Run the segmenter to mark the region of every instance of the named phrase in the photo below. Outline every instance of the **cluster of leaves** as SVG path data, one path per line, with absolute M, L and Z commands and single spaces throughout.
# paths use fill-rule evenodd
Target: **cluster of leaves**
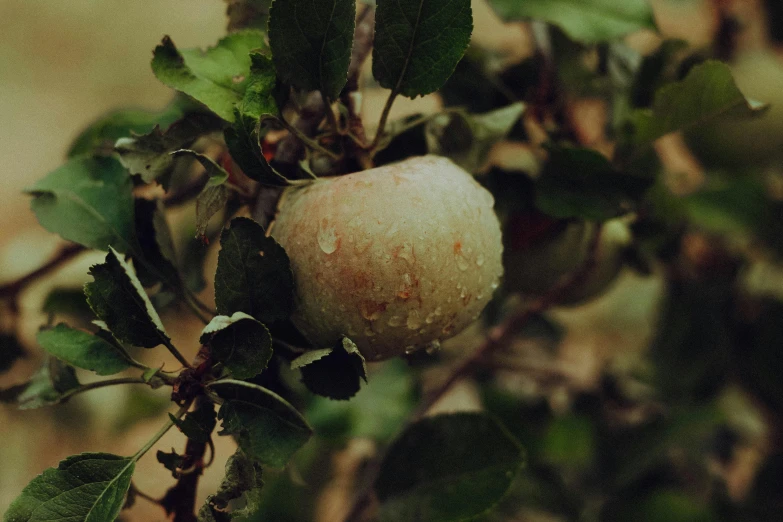
M 640 514 L 651 520 L 761 520 L 776 509 L 771 491 L 779 487 L 780 456 L 767 460 L 747 501 L 732 503 L 705 470 L 704 459 L 720 453 L 707 443 L 731 431 L 717 404 L 732 378 L 778 416 L 781 411 L 779 301 L 753 300 L 738 287 L 739 257 L 716 243 L 708 259 L 692 259 L 682 245 L 688 232 L 750 236 L 767 250 L 780 253 L 777 231 L 783 230 L 783 207 L 770 196 L 761 175 L 716 175 L 688 197 L 677 197 L 666 187 L 652 144 L 663 136 L 729 118 L 756 118 L 765 108 L 743 97 L 725 64 L 708 58 L 695 61 L 683 43 L 665 42 L 655 54 L 643 57 L 621 41 L 631 31 L 656 29 L 648 1 L 491 0 L 506 21 L 536 20 L 537 55 L 499 71 L 489 66 L 489 53 L 475 47 L 465 56 L 472 29 L 470 0 L 377 1 L 377 7 L 346 0 L 230 0 L 230 34 L 208 50 L 180 49 L 167 37 L 153 50 L 152 71 L 178 95 L 161 113 L 123 109 L 101 119 L 75 139 L 65 164 L 29 188 L 33 211 L 44 228 L 83 247 L 107 252 L 105 261 L 90 268 L 91 281 L 81 290 L 57 289 L 44 305 L 52 320 L 36 337 L 48 360 L 28 382 L 0 391 L 0 400 L 28 409 L 55 404 L 92 389 L 124 383 L 168 389 L 179 410 L 133 457 L 90 452 L 67 458 L 29 483 L 3 520 L 114 520 L 135 492 L 131 481 L 136 462 L 174 425 L 189 439 L 184 453 L 157 451 L 157 460 L 179 480 L 160 502 L 168 513 L 198 512 L 199 521 L 309 518 L 314 495 L 277 470 L 292 465 L 313 474 L 311 486 L 323 485 L 324 456 L 353 437 L 371 438 L 386 447 L 371 485 L 378 499 L 378 517 L 385 521 L 499 519 L 533 508 L 571 519 L 628 520 Z M 544 216 L 549 228 L 634 216 L 633 241 L 623 261 L 642 273 L 661 263 L 671 275 L 657 335 L 651 348 L 654 397 L 630 397 L 620 378 L 607 374 L 602 389 L 580 393 L 570 414 L 556 417 L 543 400 L 531 405 L 486 374 L 480 384 L 486 413 L 441 415 L 417 421 L 417 368 L 393 360 L 370 372 L 355 344 L 346 337 L 327 347 L 307 345 L 288 320 L 295 306 L 294 282 L 287 254 L 264 230 L 281 190 L 321 174 L 337 175 L 427 152 L 446 156 L 472 173 L 483 173 L 492 145 L 507 138 L 535 148 L 534 160 L 517 171 L 496 167 L 479 178 L 494 194 L 506 234 L 515 212 Z M 218 424 L 238 444 L 219 489 L 199 508 L 185 492 Z M 605 132 L 615 146 L 611 156 L 583 144 L 568 112 L 569 103 L 584 96 L 599 98 L 613 111 Z M 374 139 L 367 137 L 353 97 L 362 65 L 371 53 L 373 80 L 390 92 Z M 204 322 L 194 362 L 183 356 L 162 322 L 186 310 Z M 387 122 L 396 96 L 419 97 L 437 90 L 447 106 L 442 112 Z M 206 287 L 204 262 L 210 240 L 221 245 L 214 280 L 215 311 L 196 295 Z M 195 222 L 183 232 L 170 230 L 166 209 L 187 204 L 194 206 Z M 177 372 L 139 362 L 161 345 L 183 365 Z M 2 335 L 2 372 L 25 353 L 13 335 Z M 636 424 L 611 422 L 625 413 L 651 410 L 663 412 Z M 81 384 L 76 369 L 114 378 Z M 545 335 L 556 345 L 557 330 L 543 318 Z M 686 464 L 670 458 L 673 448 L 685 452 Z M 283 138 L 267 139 L 270 128 L 284 128 Z M 160 185 L 166 195 L 151 200 L 152 185 Z M 53 321 L 62 314 L 79 327 Z M 597 65 L 584 56 L 598 54 Z

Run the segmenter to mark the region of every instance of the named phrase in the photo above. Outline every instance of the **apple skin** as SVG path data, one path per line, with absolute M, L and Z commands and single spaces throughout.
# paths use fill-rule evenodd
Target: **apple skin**
M 286 189 L 271 234 L 284 247 L 290 259 L 297 291 L 297 305 L 292 321 L 315 347 L 328 347 L 343 335 L 354 341 L 367 360 L 376 361 L 400 355 L 412 347 L 420 347 L 452 337 L 476 320 L 499 284 L 502 273 L 502 243 L 500 225 L 493 209 L 494 199 L 472 176 L 446 158 L 429 155 L 335 178 L 322 178 L 305 186 Z
M 618 218 L 599 224 L 582 221 L 551 221 L 542 225 L 541 216 L 517 215 L 508 220 L 505 226 L 506 238 L 504 253 L 504 287 L 508 292 L 520 294 L 524 297 L 537 297 L 549 291 L 564 277 L 581 268 L 587 260 L 591 239 L 597 226 L 602 227 L 594 268 L 583 280 L 562 296 L 558 305 L 577 305 L 601 294 L 610 286 L 620 272 L 623 250 L 631 242 L 631 235 L 627 224 Z M 539 231 L 536 237 L 531 238 L 530 229 Z

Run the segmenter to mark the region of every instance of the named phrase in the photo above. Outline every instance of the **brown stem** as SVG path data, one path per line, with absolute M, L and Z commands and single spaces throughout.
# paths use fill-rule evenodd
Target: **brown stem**
M 513 339 L 514 335 L 532 319 L 558 303 L 571 289 L 579 286 L 595 267 L 602 227 L 597 226 L 589 247 L 589 254 L 585 262 L 577 270 L 565 277 L 549 291 L 523 310 L 507 319 L 490 330 L 485 340 L 474 352 L 455 367 L 444 382 L 425 396 L 409 418 L 399 433 L 403 433 L 408 427 L 422 418 L 432 406 L 448 392 L 453 385 L 472 372 L 491 353 L 505 346 Z M 378 476 L 385 453 L 380 451 L 366 466 L 362 487 L 356 497 L 351 509 L 345 519 L 346 522 L 357 522 L 372 501 L 374 484 Z
M 54 257 L 38 268 L 24 276 L 12 282 L 0 286 L 0 299 L 9 299 L 12 312 L 18 312 L 18 306 L 17 299 L 20 293 L 30 284 L 53 271 L 72 259 L 82 252 L 86 250 L 84 246 L 73 243 L 69 243 L 61 247 Z
M 187 469 L 188 473 L 182 473 L 175 485 L 168 490 L 160 502 L 168 515 L 173 515 L 173 522 L 197 522 L 196 511 L 196 499 L 198 482 L 203 472 L 204 464 L 204 458 L 208 444 L 203 442 L 198 442 L 188 439 L 185 450 L 182 469 Z M 204 396 L 196 399 L 194 411 L 201 407 L 213 407 L 210 403 L 206 402 Z

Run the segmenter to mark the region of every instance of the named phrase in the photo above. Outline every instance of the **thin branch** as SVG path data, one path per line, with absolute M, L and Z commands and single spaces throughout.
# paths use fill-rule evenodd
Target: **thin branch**
M 396 91 L 392 91 L 387 99 L 385 106 L 384 106 L 375 136 L 369 148 L 373 152 L 378 146 L 385 133 L 385 127 L 393 104 L 398 94 Z
M 119 378 L 93 382 L 78 387 L 67 391 L 62 394 L 59 399 L 61 401 L 81 393 L 92 390 L 116 385 L 129 384 L 149 384 L 142 378 L 132 378 Z
M 326 114 L 326 118 L 330 127 L 335 135 L 340 135 L 342 131 L 338 122 L 335 116 L 331 101 L 322 91 L 321 93 L 322 97 Z
M 173 344 L 170 340 L 166 338 L 162 338 L 162 343 L 177 359 L 185 368 L 192 368 L 192 367 L 185 357 L 182 354 Z
M 455 367 L 444 382 L 424 397 L 407 421 L 399 433 L 403 433 L 407 428 L 422 418 L 430 409 L 439 400 L 460 380 L 471 373 L 493 351 L 500 349 L 513 339 L 517 332 L 531 320 L 562 300 L 572 288 L 578 287 L 595 268 L 602 227 L 598 226 L 591 239 L 588 258 L 577 270 L 565 277 L 547 293 L 520 312 L 510 317 L 490 330 L 485 340 L 474 352 Z M 363 486 L 358 493 L 346 518 L 346 522 L 357 522 L 372 499 L 374 484 L 379 474 L 385 452 L 380 452 L 367 464 L 363 482 Z
M 336 160 L 340 160 L 340 155 L 324 147 L 314 140 L 305 135 L 302 131 L 295 126 L 290 124 L 282 118 L 272 117 L 266 117 L 265 119 L 276 122 L 286 129 L 304 144 L 313 150 L 316 150 L 323 153 Z M 325 109 L 327 113 L 331 111 L 330 107 L 326 106 Z
M 190 407 L 190 402 L 181 407 L 173 416 L 175 418 L 170 418 L 166 423 L 133 457 L 133 461 L 138 461 L 145 454 L 175 425 L 175 419 L 178 420 L 183 417 Z
M 87 250 L 84 246 L 72 242 L 61 247 L 52 259 L 33 271 L 22 277 L 9 283 L 0 286 L 0 299 L 10 299 L 13 312 L 18 311 L 16 300 L 21 292 L 30 284 L 50 273 L 75 257 L 79 254 Z

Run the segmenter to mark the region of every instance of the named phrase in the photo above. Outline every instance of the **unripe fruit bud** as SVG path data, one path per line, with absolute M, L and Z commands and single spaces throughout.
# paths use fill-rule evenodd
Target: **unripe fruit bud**
M 322 178 L 306 186 L 287 189 L 271 233 L 286 250 L 290 259 L 297 290 L 297 309 L 291 320 L 316 347 L 327 347 L 344 335 L 352 339 L 368 360 L 379 360 L 403 354 L 407 348 L 424 346 L 453 336 L 476 319 L 497 287 L 502 273 L 502 244 L 499 222 L 493 210 L 493 197 L 466 172 L 447 159 L 436 156 L 424 156 L 336 178 Z

